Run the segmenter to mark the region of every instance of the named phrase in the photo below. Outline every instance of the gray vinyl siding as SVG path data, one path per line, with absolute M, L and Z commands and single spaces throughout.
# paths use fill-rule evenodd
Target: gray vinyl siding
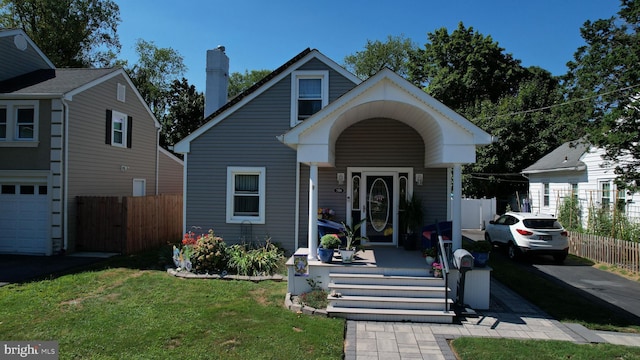
M 146 179 L 146 195 L 152 195 L 156 193 L 155 183 L 157 145 L 157 133 L 153 119 L 147 111 L 144 103 L 140 102 L 123 77 L 119 75 L 78 94 L 69 103 L 68 191 L 67 196 L 68 206 L 69 242 L 72 250 L 75 239 L 76 196 L 132 196 L 133 188 L 133 179 Z M 132 148 L 115 147 L 105 143 L 106 123 L 106 109 L 122 112 L 133 118 L 132 139 Z M 126 102 L 116 101 L 117 83 L 126 85 Z M 121 166 L 129 167 L 123 172 Z
M 229 244 L 242 242 L 244 234 L 250 233 L 249 239 L 262 241 L 267 237 L 280 244 L 290 252 L 294 250 L 295 234 L 296 184 L 296 151 L 278 141 L 276 137 L 290 130 L 291 104 L 291 77 L 287 76 L 256 97 L 225 119 L 191 142 L 187 162 L 188 171 L 187 178 L 186 219 L 185 225 L 188 230 L 195 226 L 204 232 L 211 228 Z M 226 223 L 226 202 L 227 170 L 229 166 L 266 167 L 266 213 L 265 224 L 256 224 L 246 225 Z M 294 70 L 329 70 L 329 96 L 331 102 L 356 86 L 320 61 L 313 59 Z M 305 202 L 306 194 L 301 194 L 301 203 Z
M 319 168 L 318 184 L 318 207 L 330 208 L 336 211 L 335 221 L 345 221 L 347 217 L 346 211 L 347 181 L 341 186 L 337 184 L 336 173 L 343 172 L 346 176 L 348 167 L 410 167 L 414 169 L 414 173 L 422 173 L 424 177 L 424 182 L 422 186 L 413 183 L 413 191 L 422 201 L 424 212 L 424 223 L 427 224 L 447 219 L 447 193 L 446 189 L 447 169 L 441 168 L 424 168 L 424 144 L 422 138 L 410 127 L 396 120 L 380 118 L 361 121 L 346 129 L 337 140 L 335 168 Z M 300 246 L 306 247 L 308 230 L 308 181 L 309 167 L 304 165 L 301 169 L 300 184 L 301 188 L 300 231 Z M 336 192 L 335 188 L 342 188 L 344 192 Z
M 39 100 L 38 105 L 39 109 L 38 124 L 38 147 L 0 147 L 0 156 L 3 160 L 0 163 L 0 170 L 49 170 L 50 166 L 51 124 L 51 100 Z
M 6 80 L 18 76 L 40 69 L 45 69 L 50 68 L 33 47 L 29 45 L 26 50 L 23 51 L 16 48 L 14 44 L 14 36 L 5 36 L 0 38 L 0 64 L 11 64 L 8 66 L 4 66 L 0 67 L 0 81 Z

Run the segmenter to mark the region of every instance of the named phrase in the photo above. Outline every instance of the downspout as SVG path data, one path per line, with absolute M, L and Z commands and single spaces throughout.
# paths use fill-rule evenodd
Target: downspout
M 188 153 L 184 153 L 183 164 L 183 202 L 182 207 L 183 205 L 183 234 L 187 232 L 186 228 L 187 224 L 187 189 L 187 171 L 188 167 L 187 165 Z
M 68 201 L 67 197 L 68 191 L 68 158 L 69 126 L 68 127 L 69 119 L 69 106 L 66 99 L 62 96 L 61 101 L 63 105 L 64 112 L 63 119 L 63 132 L 64 136 L 63 145 L 63 155 L 64 161 L 62 178 L 63 176 L 63 183 L 61 197 L 63 200 L 63 250 L 68 251 Z
M 161 128 L 157 128 L 156 139 L 156 154 L 155 175 L 155 195 L 159 194 L 158 188 L 159 180 L 159 152 L 160 154 L 159 145 L 159 140 L 160 132 Z
M 299 248 L 299 222 L 300 218 L 299 214 L 300 206 L 300 162 L 296 161 L 296 174 L 295 199 L 294 230 L 295 231 L 294 236 L 294 251 Z

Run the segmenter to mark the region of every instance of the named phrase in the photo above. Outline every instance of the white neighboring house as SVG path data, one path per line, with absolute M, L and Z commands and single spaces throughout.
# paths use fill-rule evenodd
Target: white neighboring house
M 614 170 L 618 163 L 613 163 L 603 159 L 604 149 L 592 147 L 579 141 L 572 141 L 563 144 L 521 172 L 529 179 L 529 198 L 532 212 L 543 212 L 557 215 L 563 198 L 567 196 L 577 196 L 582 212 L 583 227 L 587 225 L 589 210 L 592 207 L 606 206 L 612 209 L 616 202 L 621 201 L 625 203 L 624 210 L 630 219 L 640 220 L 640 196 L 617 189 L 615 182 L 616 175 Z

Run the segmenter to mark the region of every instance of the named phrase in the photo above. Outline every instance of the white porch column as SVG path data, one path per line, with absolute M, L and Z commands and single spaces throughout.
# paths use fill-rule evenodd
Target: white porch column
M 461 164 L 455 164 L 453 168 L 453 188 L 452 211 L 452 233 L 453 249 L 454 251 L 462 247 L 461 220 L 461 209 L 462 201 L 461 203 L 462 193 L 462 183 Z
M 308 222 L 309 226 L 308 233 L 308 247 L 309 251 L 308 258 L 310 260 L 317 260 L 317 244 L 318 230 L 317 226 L 318 194 L 317 184 L 318 180 L 318 168 L 317 163 L 310 163 L 309 186 L 309 217 Z

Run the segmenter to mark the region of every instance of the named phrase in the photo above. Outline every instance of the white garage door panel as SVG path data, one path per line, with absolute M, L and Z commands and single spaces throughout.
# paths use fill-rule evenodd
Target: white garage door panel
M 0 194 L 0 252 L 7 253 L 34 254 L 46 254 L 48 250 L 47 244 L 49 240 L 48 230 L 49 228 L 49 219 L 47 202 L 48 200 L 47 195 L 29 194 Z

